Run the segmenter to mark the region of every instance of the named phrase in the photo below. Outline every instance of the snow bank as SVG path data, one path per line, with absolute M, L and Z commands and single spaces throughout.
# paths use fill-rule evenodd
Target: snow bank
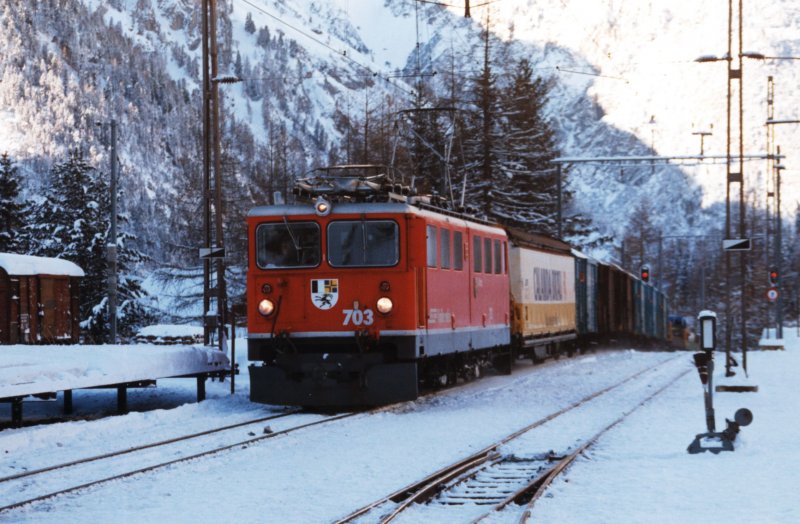
M 219 371 L 230 368 L 227 356 L 215 349 L 195 346 L 156 346 L 152 345 L 108 346 L 17 346 L 0 347 L 0 398 L 4 398 L 122 383 Z

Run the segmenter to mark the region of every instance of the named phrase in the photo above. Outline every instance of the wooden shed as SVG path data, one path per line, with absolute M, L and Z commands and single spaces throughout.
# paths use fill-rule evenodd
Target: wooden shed
M 79 339 L 79 278 L 84 276 L 83 270 L 75 264 L 66 260 L 4 253 L 0 253 L 0 344 L 35 344 L 76 343 Z

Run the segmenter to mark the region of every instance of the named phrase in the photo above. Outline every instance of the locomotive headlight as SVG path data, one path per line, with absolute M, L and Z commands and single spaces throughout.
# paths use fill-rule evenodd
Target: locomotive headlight
M 380 313 L 385 315 L 391 312 L 393 308 L 393 303 L 391 299 L 387 297 L 382 297 L 378 299 L 376 306 L 377 309 Z
M 317 215 L 322 216 L 326 216 L 330 213 L 331 209 L 331 204 L 322 197 L 319 197 L 315 204 L 315 211 Z
M 262 299 L 258 305 L 258 309 L 259 313 L 266 317 L 270 316 L 274 312 L 275 308 L 274 304 L 271 300 L 267 299 Z

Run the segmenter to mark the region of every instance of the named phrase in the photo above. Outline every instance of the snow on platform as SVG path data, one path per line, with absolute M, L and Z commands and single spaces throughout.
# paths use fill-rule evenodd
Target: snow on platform
M 144 344 L 140 345 L 52 346 L 32 346 L 22 345 L 0 346 L 0 398 L 20 397 L 35 394 L 111 385 L 157 379 L 223 371 L 229 369 L 229 360 L 225 354 L 216 349 L 199 346 L 161 346 Z
M 777 338 L 776 331 L 774 328 L 764 328 L 762 332 L 762 336 L 758 343 L 759 349 L 764 349 L 783 350 L 785 346 L 783 338 Z M 784 327 L 784 331 L 790 329 L 795 329 L 794 327 L 790 327 Z

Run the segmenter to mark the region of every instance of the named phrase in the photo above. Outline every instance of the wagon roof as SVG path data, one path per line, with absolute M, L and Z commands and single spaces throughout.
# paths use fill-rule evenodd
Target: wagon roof
M 572 254 L 572 249 L 569 244 L 558 239 L 541 234 L 532 233 L 515 228 L 507 228 L 507 232 L 512 244 L 521 247 L 526 247 L 536 249 L 561 252 L 568 254 Z
M 61 259 L 32 256 L 7 253 L 0 253 L 0 267 L 9 275 L 19 276 L 36 275 L 52 275 L 81 277 L 85 276 L 84 271 L 77 265 L 71 262 Z

